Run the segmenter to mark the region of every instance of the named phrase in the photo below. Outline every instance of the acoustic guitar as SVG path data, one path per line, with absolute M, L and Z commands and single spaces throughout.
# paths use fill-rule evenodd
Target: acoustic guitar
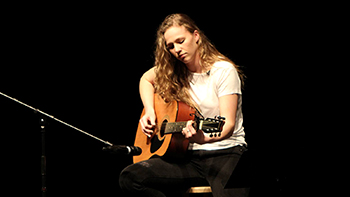
M 211 136 L 220 136 L 225 118 L 220 116 L 213 118 L 204 119 L 200 112 L 184 103 L 175 101 L 170 102 L 166 102 L 157 94 L 155 94 L 155 103 L 154 103 L 156 118 L 156 126 L 151 137 L 147 137 L 142 131 L 140 123 L 139 123 L 136 134 L 134 146 L 140 147 L 142 150 L 141 154 L 133 157 L 133 162 L 135 163 L 146 160 L 156 156 L 163 157 L 182 158 L 185 154 L 188 148 L 189 142 L 182 134 L 182 129 L 186 127 L 187 121 L 192 120 L 196 121 L 193 125 L 196 130 L 201 130 L 206 133 L 211 133 Z M 144 108 L 141 117 L 145 114 Z

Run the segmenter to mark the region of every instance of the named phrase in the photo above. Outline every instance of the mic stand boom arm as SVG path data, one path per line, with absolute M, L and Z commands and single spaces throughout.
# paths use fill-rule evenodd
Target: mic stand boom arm
M 57 121 L 61 123 L 78 131 L 95 139 L 104 143 L 108 145 L 113 146 L 113 144 L 107 141 L 105 141 L 89 133 L 82 130 L 67 123 L 53 116 L 42 111 L 24 103 L 3 93 L 1 91 L 0 94 L 4 96 L 29 108 L 44 115 Z

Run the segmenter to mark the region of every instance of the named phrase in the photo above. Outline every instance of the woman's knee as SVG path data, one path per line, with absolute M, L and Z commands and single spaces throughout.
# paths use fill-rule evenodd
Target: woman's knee
M 131 191 L 132 189 L 133 181 L 134 183 L 133 178 L 132 171 L 130 170 L 129 169 L 130 166 L 127 167 L 120 173 L 119 178 L 119 184 L 120 188 L 124 191 Z
M 142 181 L 143 183 L 144 178 L 142 175 L 142 171 L 141 167 L 136 164 L 132 164 L 124 169 L 120 174 L 119 179 L 119 185 L 120 187 L 124 192 L 133 193 L 137 192 L 142 190 L 143 188 Z

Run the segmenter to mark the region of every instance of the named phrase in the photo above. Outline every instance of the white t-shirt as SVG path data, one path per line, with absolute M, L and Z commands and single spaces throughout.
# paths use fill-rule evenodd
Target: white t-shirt
M 238 103 L 236 115 L 236 119 L 234 131 L 231 137 L 224 140 L 212 143 L 207 143 L 202 145 L 195 143 L 190 143 L 189 150 L 217 150 L 229 148 L 239 145 L 246 145 L 245 138 L 244 139 L 245 134 L 243 124 L 242 105 L 242 101 L 241 82 L 236 69 L 232 64 L 226 61 L 221 61 L 214 63 L 209 73 L 192 73 L 191 77 L 192 79 L 190 83 L 191 87 L 191 91 L 190 92 L 193 99 L 199 107 L 202 113 L 205 118 L 214 118 L 214 116 L 220 115 L 219 102 L 219 97 L 232 94 L 239 94 Z M 205 135 L 211 135 L 206 133 L 205 133 Z

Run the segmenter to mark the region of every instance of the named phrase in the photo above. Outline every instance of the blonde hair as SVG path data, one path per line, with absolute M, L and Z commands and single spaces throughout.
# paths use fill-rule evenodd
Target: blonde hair
M 243 84 L 243 80 L 244 76 L 240 69 L 228 58 L 219 52 L 215 47 L 199 28 L 196 25 L 190 17 L 184 14 L 171 14 L 165 18 L 165 19 L 159 27 L 157 32 L 156 47 L 154 54 L 155 56 L 155 63 L 154 63 L 156 75 L 155 82 L 155 91 L 167 101 L 171 101 L 175 100 L 184 102 L 192 107 L 196 106 L 192 100 L 188 90 L 190 89 L 190 82 L 188 77 L 190 73 L 185 64 L 176 58 L 168 51 L 164 36 L 165 31 L 173 26 L 184 26 L 192 34 L 196 29 L 199 34 L 198 49 L 200 60 L 200 64 L 203 71 L 209 70 L 214 63 L 218 61 L 227 61 L 233 64 L 236 68 Z

